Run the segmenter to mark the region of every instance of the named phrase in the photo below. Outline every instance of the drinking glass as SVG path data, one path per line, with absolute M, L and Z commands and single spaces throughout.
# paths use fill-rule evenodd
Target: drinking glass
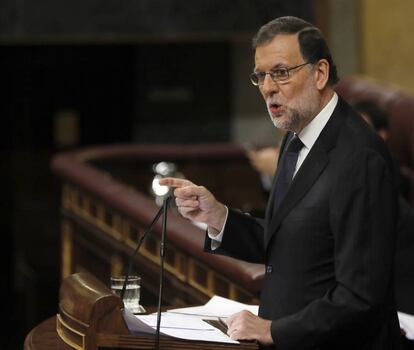
M 125 291 L 123 300 L 125 308 L 129 309 L 134 314 L 144 313 L 145 309 L 140 305 L 141 278 L 142 277 L 136 276 L 128 276 L 128 279 Z M 110 278 L 111 285 L 111 289 L 114 294 L 121 296 L 121 292 L 125 281 L 125 276 L 114 276 Z

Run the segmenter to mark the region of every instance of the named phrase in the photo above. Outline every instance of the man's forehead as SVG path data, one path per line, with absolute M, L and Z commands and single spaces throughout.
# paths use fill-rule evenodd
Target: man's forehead
M 278 65 L 295 64 L 299 63 L 302 56 L 300 50 L 297 34 L 278 34 L 270 41 L 258 46 L 257 47 L 255 53 L 255 62 L 256 68 L 263 66 L 267 67 L 266 70 Z

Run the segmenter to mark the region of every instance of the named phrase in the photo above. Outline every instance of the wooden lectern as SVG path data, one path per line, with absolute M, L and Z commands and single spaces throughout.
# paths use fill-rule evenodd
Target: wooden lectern
M 83 272 L 71 275 L 64 279 L 60 288 L 59 305 L 59 312 L 56 318 L 56 330 L 60 338 L 74 349 L 81 350 L 96 350 L 101 347 L 118 348 L 154 349 L 155 343 L 155 335 L 144 331 L 139 335 L 132 335 L 129 331 L 123 315 L 124 306 L 122 300 L 111 292 L 109 288 L 90 274 Z M 225 349 L 229 350 L 238 349 L 258 349 L 258 344 L 251 342 L 244 342 L 240 344 L 230 344 L 211 342 L 190 341 L 161 335 L 159 345 L 160 349 Z

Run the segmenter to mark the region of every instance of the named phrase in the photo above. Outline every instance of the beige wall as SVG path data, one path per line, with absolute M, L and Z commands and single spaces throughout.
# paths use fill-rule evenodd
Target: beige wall
M 359 2 L 360 10 L 360 72 L 363 74 L 385 83 L 390 83 L 410 93 L 414 93 L 414 22 L 413 18 L 414 10 L 414 0 L 362 0 Z
M 331 0 L 329 4 L 326 8 L 328 9 L 327 32 L 326 37 L 338 69 L 339 77 L 355 74 L 358 70 L 359 66 L 358 43 L 358 20 L 357 12 L 358 6 L 357 4 L 358 0 Z

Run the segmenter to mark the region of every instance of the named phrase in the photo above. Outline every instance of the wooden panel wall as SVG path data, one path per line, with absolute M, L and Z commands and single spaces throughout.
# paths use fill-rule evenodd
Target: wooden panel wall
M 361 66 L 361 73 L 381 81 L 393 84 L 409 92 L 414 93 L 414 78 L 412 73 L 412 67 L 414 56 L 414 41 L 412 37 L 414 30 L 414 22 L 411 17 L 414 12 L 414 2 L 409 0 L 397 0 L 393 1 L 385 0 L 364 0 L 360 2 L 360 44 Z

